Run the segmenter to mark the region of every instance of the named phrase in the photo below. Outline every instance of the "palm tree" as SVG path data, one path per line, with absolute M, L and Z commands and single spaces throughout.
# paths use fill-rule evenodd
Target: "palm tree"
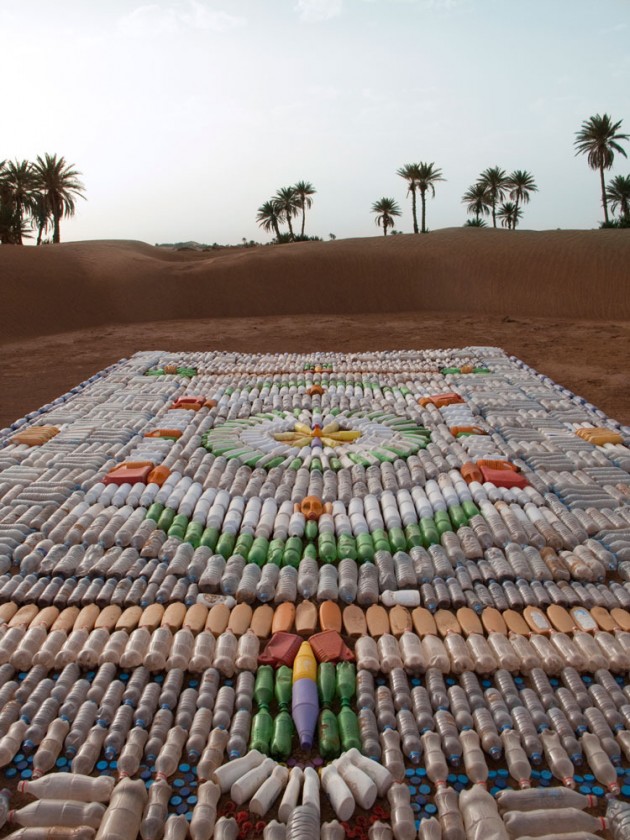
M 378 214 L 375 220 L 376 224 L 383 227 L 384 235 L 387 236 L 388 228 L 394 226 L 394 218 L 402 216 L 401 211 L 395 199 L 384 197 L 373 203 L 371 212 Z
M 418 164 L 407 164 L 397 170 L 397 174 L 408 182 L 408 191 L 411 195 L 412 203 L 413 229 L 415 234 L 419 232 L 417 220 L 416 190 L 418 186 L 418 182 L 420 175 L 420 168 Z
M 486 185 L 481 182 L 477 182 L 467 190 L 462 199 L 463 202 L 467 204 L 467 212 L 475 216 L 475 222 L 480 222 L 483 215 L 489 215 L 492 204 L 490 195 Z M 484 225 L 477 224 L 476 226 L 485 226 L 485 222 Z M 471 220 L 467 223 L 471 225 Z
M 509 180 L 504 170 L 497 166 L 489 168 L 482 172 L 479 181 L 488 190 L 492 211 L 493 227 L 496 227 L 496 211 L 497 203 L 503 200 L 509 185 Z
M 31 213 L 33 221 L 37 228 L 37 246 L 41 245 L 42 241 L 43 233 L 47 231 L 51 221 L 51 214 L 44 194 L 38 191 L 34 197 L 31 209 Z
M 272 200 L 276 206 L 277 211 L 283 216 L 283 220 L 287 222 L 291 239 L 294 239 L 294 234 L 291 219 L 297 215 L 301 208 L 300 202 L 295 187 L 283 187 L 277 191 Z
M 618 175 L 609 182 L 606 192 L 607 201 L 610 201 L 613 214 L 619 208 L 620 214 L 620 218 L 625 221 L 630 222 L 630 175 L 626 176 Z
M 529 203 L 530 199 L 530 193 L 539 191 L 536 185 L 532 174 L 524 170 L 515 170 L 509 175 L 508 180 L 509 197 L 514 201 L 518 212 L 519 207 L 519 203 Z
M 477 218 L 467 220 L 464 226 L 484 228 L 487 227 L 487 223 L 480 217 L 475 217 Z
M 310 209 L 313 202 L 311 196 L 316 195 L 316 190 L 310 182 L 300 181 L 293 187 L 298 198 L 302 213 L 301 237 L 304 237 L 305 223 L 305 215 L 306 209 Z
M 280 241 L 280 234 L 279 225 L 284 222 L 284 216 L 274 201 L 270 200 L 263 203 L 258 209 L 256 220 L 261 227 L 267 232 L 273 231 L 278 241 Z
M 10 203 L 13 220 L 13 227 L 12 240 L 14 244 L 22 244 L 25 229 L 24 216 L 32 210 L 36 186 L 36 177 L 34 169 L 31 163 L 25 160 L 21 161 L 9 161 L 4 167 L 1 175 L 7 198 L 4 200 Z
M 422 205 L 422 212 L 421 233 L 427 233 L 426 224 L 426 194 L 429 189 L 433 197 L 435 197 L 435 183 L 439 181 L 445 181 L 439 168 L 434 168 L 434 163 L 421 163 L 419 165 L 419 176 L 417 186 L 420 192 Z
M 604 208 L 605 222 L 609 222 L 606 191 L 604 175 L 604 169 L 609 169 L 613 166 L 615 151 L 627 157 L 626 152 L 619 143 L 630 139 L 627 135 L 619 132 L 622 121 L 613 123 L 610 116 L 606 114 L 600 115 L 598 114 L 583 122 L 581 128 L 576 134 L 574 145 L 577 149 L 576 154 L 587 154 L 589 167 L 600 172 L 602 203 Z
M 53 223 L 53 243 L 60 243 L 60 221 L 62 217 L 70 217 L 75 214 L 77 198 L 86 198 L 83 194 L 84 186 L 79 179 L 80 173 L 61 156 L 45 154 L 43 159 L 38 156 L 34 167 L 37 177 L 38 189 L 43 193 L 46 205 Z
M 522 215 L 522 211 L 515 202 L 507 202 L 502 203 L 497 213 L 497 217 L 501 219 L 502 225 L 510 230 L 515 230 L 518 221 Z

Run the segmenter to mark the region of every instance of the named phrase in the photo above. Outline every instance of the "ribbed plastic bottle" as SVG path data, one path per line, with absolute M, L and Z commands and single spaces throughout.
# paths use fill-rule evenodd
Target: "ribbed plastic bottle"
M 442 830 L 442 834 L 443 840 L 466 840 L 466 834 L 462 818 L 459 807 L 458 795 L 454 789 L 446 786 L 440 786 L 436 791 L 434 797 L 434 802 L 438 809 L 438 815 Z
M 509 836 L 497 809 L 496 801 L 485 789 L 477 785 L 472 788 L 461 792 L 459 799 L 459 806 L 463 819 L 467 840 L 509 840 Z
M 559 786 L 545 788 L 531 788 L 517 791 L 508 789 L 500 790 L 496 796 L 498 805 L 501 812 L 514 811 L 526 811 L 544 809 L 554 810 L 558 808 L 575 808 L 581 810 L 591 809 L 597 805 L 597 797 Z
M 319 811 L 313 806 L 309 804 L 304 804 L 295 808 L 289 817 L 286 829 L 286 840 L 306 840 L 306 838 L 316 838 L 320 830 L 320 818 Z
M 566 787 L 575 788 L 574 773 L 574 768 L 566 752 L 561 745 L 558 735 L 550 730 L 546 730 L 541 733 L 541 739 L 547 763 L 554 777 L 560 780 Z
M 501 733 L 501 739 L 503 743 L 505 760 L 511 777 L 518 783 L 521 789 L 530 788 L 531 768 L 527 756 L 521 745 L 521 743 L 518 733 L 513 730 L 506 730 Z
M 115 783 L 113 777 L 103 776 L 97 778 L 71 773 L 73 774 L 50 774 L 39 779 L 22 781 L 18 785 L 18 791 L 40 799 L 70 800 L 80 802 L 109 802 Z
M 106 811 L 105 806 L 96 802 L 84 803 L 65 800 L 57 800 L 45 799 L 33 802 L 17 810 L 9 811 L 9 822 L 25 827 L 39 827 L 56 826 L 72 828 L 86 825 L 96 829 L 104 822 Z
M 546 809 L 527 811 L 510 811 L 505 814 L 504 819 L 505 826 L 512 837 L 522 837 L 526 835 L 542 835 L 547 834 L 550 828 L 559 836 L 563 834 L 580 831 L 588 831 L 596 833 L 606 829 L 607 825 L 605 818 L 593 816 L 575 808 L 567 807 L 554 809 L 552 813 Z
M 410 804 L 410 793 L 407 785 L 395 783 L 389 789 L 387 795 L 388 801 L 390 805 L 390 816 L 392 828 L 395 840 L 413 840 L 416 836 L 416 831 L 414 814 Z

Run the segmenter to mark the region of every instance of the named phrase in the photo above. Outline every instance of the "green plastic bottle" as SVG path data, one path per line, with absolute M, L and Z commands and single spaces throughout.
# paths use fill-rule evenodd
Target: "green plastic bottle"
M 274 695 L 274 675 L 272 665 L 260 665 L 257 671 L 254 689 L 254 698 L 258 706 L 270 706 Z
M 339 558 L 349 558 L 356 561 L 358 556 L 357 551 L 357 547 L 355 539 L 351 535 L 343 534 L 339 536 L 337 550 Z
M 434 519 L 429 517 L 420 519 L 420 526 L 425 548 L 427 548 L 431 545 L 440 543 L 440 537 Z
M 360 534 L 356 537 L 357 553 L 359 562 L 367 562 L 365 561 L 373 562 L 374 558 L 374 545 L 371 533 L 363 533 L 365 534 Z
M 320 702 L 324 707 L 330 707 L 334 699 L 336 690 L 336 672 L 334 663 L 330 662 L 323 662 L 318 665 L 317 678 L 318 693 Z
M 162 530 L 168 531 L 173 523 L 176 514 L 175 510 L 169 508 L 165 508 L 162 512 L 157 522 L 157 527 Z
M 389 530 L 389 540 L 393 552 L 403 551 L 407 551 L 407 541 L 404 532 L 401 528 L 393 528 Z
M 355 695 L 356 689 L 356 669 L 354 664 L 350 662 L 339 662 L 336 666 L 336 694 L 342 703 L 349 703 Z
M 266 563 L 269 550 L 269 541 L 263 537 L 256 537 L 254 540 L 248 555 L 248 561 L 262 567 Z
M 344 752 L 353 748 L 361 750 L 362 746 L 358 721 L 357 717 L 353 710 L 348 706 L 348 701 L 342 701 L 342 707 L 337 718 L 342 750 Z
M 271 756 L 275 759 L 281 761 L 286 761 L 291 754 L 294 729 L 293 721 L 289 712 L 285 709 L 281 709 L 273 721 L 273 732 L 270 747 Z
M 334 563 L 337 559 L 337 549 L 334 534 L 327 532 L 319 533 L 318 540 L 318 549 L 320 560 L 324 563 Z
M 253 544 L 254 536 L 249 533 L 243 533 L 238 536 L 234 549 L 234 554 L 240 555 L 246 560 L 248 559 L 250 550 Z
M 341 749 L 341 745 L 338 722 L 334 712 L 327 708 L 323 708 L 320 713 L 318 720 L 318 738 L 319 752 L 321 757 L 326 760 L 331 760 L 339 756 Z
M 312 542 L 317 539 L 318 533 L 318 529 L 317 522 L 312 520 L 308 520 L 305 524 L 305 536 L 307 540 Z
M 251 750 L 256 749 L 265 754 L 270 755 L 271 741 L 273 735 L 274 723 L 272 718 L 266 705 L 261 705 L 258 712 L 254 716 L 252 720 L 251 736 L 249 748 Z
M 284 541 L 280 539 L 274 539 L 269 544 L 269 548 L 267 558 L 267 562 L 272 563 L 278 566 L 282 565 L 285 547 Z
M 164 509 L 164 504 L 154 502 L 149 507 L 145 518 L 158 522 L 162 513 Z
M 301 559 L 303 547 L 301 538 L 297 536 L 291 536 L 286 541 L 282 563 L 285 566 L 289 565 L 297 568 Z
M 289 707 L 292 699 L 292 691 L 293 675 L 292 668 L 283 664 L 277 670 L 275 674 L 275 681 L 274 692 L 276 700 L 280 707 Z M 270 666 L 259 666 L 258 673 L 260 673 L 261 668 Z
M 219 538 L 219 532 L 217 528 L 211 527 L 206 527 L 203 532 L 202 537 L 201 535 L 200 545 L 209 548 L 214 552 Z
M 435 524 L 440 536 L 444 533 L 453 531 L 453 527 L 447 511 L 439 510 L 435 512 L 434 518 Z
M 196 548 L 199 546 L 203 530 L 202 523 L 191 521 L 186 529 L 185 540 Z
M 235 552 L 233 551 L 236 541 L 236 535 L 226 532 L 222 532 L 216 545 L 216 552 L 221 555 L 227 560 Z

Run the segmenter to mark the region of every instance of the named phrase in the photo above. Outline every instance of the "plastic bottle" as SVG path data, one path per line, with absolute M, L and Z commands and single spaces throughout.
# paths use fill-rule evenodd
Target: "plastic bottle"
M 606 829 L 607 824 L 605 818 L 592 816 L 575 808 L 554 808 L 552 819 L 552 825 L 550 825 L 550 811 L 546 809 L 527 811 L 510 811 L 505 814 L 504 819 L 505 826 L 512 837 L 522 837 L 529 834 L 538 835 L 546 835 L 552 826 L 555 834 L 560 835 L 577 831 L 601 832 Z
M 444 785 L 449 774 L 448 767 L 441 745 L 441 739 L 438 733 L 427 731 L 421 737 L 424 755 L 424 763 L 427 773 L 428 778 L 436 785 Z
M 439 821 L 434 817 L 429 818 L 424 818 L 421 822 L 418 832 L 418 836 L 419 840 L 442 840 L 442 830 Z
M 260 816 L 266 815 L 286 785 L 289 777 L 289 773 L 288 768 L 278 765 L 273 770 L 270 776 L 266 779 L 253 796 L 250 801 L 249 808 L 250 812 Z
M 283 822 L 279 822 L 275 820 L 271 820 L 265 827 L 263 831 L 263 840 L 286 840 L 287 834 L 287 827 Z M 303 826 L 303 822 L 296 826 L 295 838 L 298 838 L 297 831 L 297 827 L 301 830 Z M 311 828 L 311 824 L 315 824 L 314 817 L 306 828 L 307 830 Z M 287 823 L 289 818 L 290 814 L 287 818 Z M 320 820 L 318 816 L 316 820 Z M 309 815 L 309 820 L 311 819 Z
M 357 805 L 366 810 L 370 810 L 374 804 L 377 796 L 377 787 L 371 776 L 365 773 L 363 769 L 350 760 L 346 752 L 342 757 L 333 762 L 333 765 L 346 783 L 352 794 Z
M 218 785 L 210 781 L 205 781 L 198 789 L 198 800 L 193 811 L 193 815 L 190 825 L 190 835 L 193 840 L 210 840 L 213 836 L 217 813 L 217 804 L 220 797 L 220 789 Z
M 296 807 L 289 817 L 286 829 L 286 840 L 300 840 L 303 838 L 316 838 L 320 830 L 320 818 L 319 811 L 313 806 L 309 804 L 305 804 Z
M 460 742 L 462 746 L 465 771 L 471 781 L 475 784 L 481 784 L 485 785 L 488 777 L 488 769 L 480 743 L 479 735 L 473 730 L 468 730 L 460 733 Z
M 217 821 L 214 828 L 213 840 L 238 840 L 240 830 L 239 825 L 234 818 L 221 816 Z
M 34 801 L 18 810 L 9 811 L 9 822 L 25 827 L 37 827 L 56 826 L 72 828 L 86 825 L 96 829 L 102 824 L 106 810 L 104 805 L 96 802 L 85 803 L 66 800 L 52 800 L 47 799 Z
M 443 840 L 466 840 L 466 834 L 461 814 L 459 808 L 458 796 L 456 792 L 452 787 L 439 786 L 434 795 L 434 802 L 438 809 L 438 814 L 442 830 L 442 834 Z
M 258 767 L 267 757 L 256 750 L 250 750 L 244 757 L 231 761 L 216 768 L 212 775 L 212 780 L 218 783 L 223 794 L 227 793 L 231 788 L 234 783 L 252 769 Z M 226 737 L 227 742 L 227 732 Z
M 149 789 L 148 800 L 144 813 L 140 829 L 140 834 L 143 840 L 161 840 L 164 830 L 164 825 L 168 816 L 168 808 L 169 800 L 172 794 L 172 788 L 167 782 L 160 780 L 153 783 Z
M 211 778 L 216 770 L 221 766 L 229 737 L 229 733 L 225 730 L 215 728 L 210 733 L 207 745 L 203 751 L 197 765 L 198 776 L 201 781 L 205 781 Z
M 117 761 L 117 766 L 118 772 L 121 778 L 133 776 L 137 773 L 141 763 L 144 751 L 144 748 L 149 736 L 148 730 L 138 727 L 133 727 L 129 733 L 124 746 Z
M 412 840 L 416 837 L 415 816 L 410 804 L 410 793 L 407 785 L 395 783 L 389 789 L 387 795 L 388 801 L 390 805 L 390 816 L 393 833 L 395 840 Z
M 6 734 L 0 740 L 0 767 L 3 767 L 10 763 L 18 752 L 22 744 L 28 725 L 25 721 L 20 719 L 11 724 Z
M 496 796 L 500 812 L 515 811 L 528 811 L 541 809 L 572 808 L 582 810 L 591 809 L 597 805 L 597 796 L 581 794 L 577 791 L 562 787 L 557 786 L 545 788 L 537 787 L 517 791 L 508 789 L 500 790 Z
M 459 806 L 463 819 L 467 840 L 509 840 L 509 836 L 499 814 L 495 800 L 486 790 L 478 785 L 470 789 L 462 791 L 459 798 Z
M 396 730 L 392 729 L 387 729 L 379 734 L 382 751 L 382 758 L 383 764 L 393 777 L 395 781 L 402 782 L 405 776 L 405 770 L 404 759 L 401 751 L 400 736 Z
M 49 727 L 45 737 L 39 746 L 33 758 L 33 778 L 38 778 L 53 768 L 57 759 L 61 753 L 63 746 L 64 740 L 69 730 L 70 726 L 67 720 L 58 718 L 53 721 Z
M 97 840 L 126 840 L 130 837 L 135 837 L 139 832 L 143 814 L 148 797 L 146 789 L 143 781 L 125 778 L 116 786 L 112 795 L 109 806 L 101 822 L 97 835 Z
M 574 768 L 565 750 L 562 747 L 558 735 L 550 730 L 546 730 L 541 733 L 541 739 L 545 756 L 548 766 L 555 778 L 559 779 L 565 786 L 571 788 L 575 787 L 574 774 Z
M 282 799 L 278 809 L 278 816 L 281 822 L 286 823 L 291 812 L 297 805 L 302 784 L 303 778 L 303 772 L 301 768 L 297 767 L 293 767 L 290 772 Z
M 107 729 L 97 725 L 91 728 L 86 739 L 79 749 L 72 761 L 71 767 L 73 774 L 78 774 L 89 775 L 93 770 L 102 750 L 104 741 L 107 734 Z
M 505 730 L 501 734 L 501 739 L 503 743 L 505 759 L 510 775 L 519 785 L 522 790 L 530 787 L 531 767 L 526 754 L 522 747 L 519 735 L 513 730 Z
M 612 795 L 619 795 L 619 788 L 616 770 L 609 758 L 607 754 L 603 749 L 597 736 L 590 733 L 585 733 L 581 736 L 580 743 L 586 756 L 587 761 L 592 773 L 600 784 L 604 785 Z
M 176 725 L 169 732 L 165 743 L 156 760 L 156 779 L 167 779 L 174 774 L 177 770 L 188 734 L 184 728 Z
M 134 711 L 132 707 L 127 705 L 122 705 L 118 710 L 104 740 L 104 752 L 107 760 L 112 760 L 117 757 L 124 744 L 133 720 Z
M 462 748 L 453 716 L 448 712 L 444 710 L 440 710 L 435 713 L 434 718 L 437 731 L 440 735 L 442 747 L 449 763 L 456 768 L 459 764 L 462 756 Z M 479 710 L 475 710 L 475 714 Z
M 350 749 L 345 755 L 345 757 L 370 777 L 376 786 L 378 797 L 384 796 L 394 780 L 388 769 L 376 761 L 365 757 L 357 749 Z
M 238 646 L 238 640 L 231 630 L 227 629 L 218 638 L 216 642 L 215 653 L 213 665 L 224 677 L 230 678 L 234 675 L 236 658 Z
M 338 819 L 344 821 L 349 820 L 354 812 L 355 806 L 355 801 L 349 788 L 334 766 L 330 764 L 320 770 L 320 777 L 322 786 L 327 794 L 333 809 Z
M 165 821 L 163 840 L 185 840 L 188 836 L 188 823 L 185 815 L 172 815 Z
M 233 783 L 230 789 L 230 794 L 231 798 L 237 805 L 241 805 L 249 800 L 266 778 L 270 775 L 276 764 L 271 758 L 265 758 L 261 764 L 254 767 L 243 775 Z
M 321 823 L 320 840 L 345 840 L 345 831 L 342 825 L 337 820 Z

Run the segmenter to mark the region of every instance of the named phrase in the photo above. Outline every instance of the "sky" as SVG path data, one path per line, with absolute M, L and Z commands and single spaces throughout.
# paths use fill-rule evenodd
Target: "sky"
M 624 0 L 246 0 L 0 0 L 0 71 L 5 81 L 0 109 L 0 158 L 34 159 L 45 152 L 61 154 L 81 172 L 88 200 L 79 202 L 76 218 L 62 222 L 62 240 L 135 239 L 151 243 L 183 241 L 239 243 L 243 237 L 265 242 L 271 238 L 256 225 L 256 209 L 280 188 L 307 179 L 317 190 L 305 233 L 339 238 L 377 235 L 371 204 L 383 196 L 396 198 L 403 212 L 396 229 L 412 231 L 411 204 L 397 169 L 408 162 L 434 162 L 446 177 L 426 209 L 429 229 L 463 225 L 467 217 L 460 197 L 488 166 L 531 171 L 540 190 L 525 208 L 523 229 L 596 228 L 602 216 L 598 174 L 574 154 L 573 141 L 582 121 L 597 113 L 609 113 L 630 134 L 630 2 Z M 611 174 L 630 174 L 630 161 L 618 156 Z

